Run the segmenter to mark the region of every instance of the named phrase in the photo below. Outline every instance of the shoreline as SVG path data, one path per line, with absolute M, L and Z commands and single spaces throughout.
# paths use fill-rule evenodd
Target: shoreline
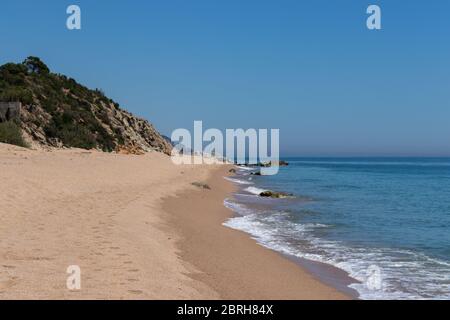
M 237 189 L 232 182 L 224 179 L 232 165 L 213 170 L 206 182 L 211 186 L 211 190 L 186 190 L 176 195 L 164 199 L 162 206 L 163 210 L 168 213 L 168 223 L 181 238 L 176 244 L 179 249 L 180 258 L 200 271 L 189 275 L 192 279 L 202 282 L 217 292 L 222 299 L 245 299 L 249 300 L 260 299 L 291 299 L 295 300 L 300 299 L 312 300 L 317 299 L 355 299 L 350 288 L 346 290 L 340 290 L 322 280 L 297 260 L 260 245 L 247 233 L 224 226 L 224 222 L 236 214 L 224 206 L 223 201 Z M 344 271 L 328 265 L 325 267 L 342 277 Z
M 276 252 L 284 258 L 293 261 L 316 278 L 321 282 L 332 287 L 345 294 L 353 299 L 360 299 L 360 293 L 355 289 L 350 287 L 351 284 L 356 284 L 361 282 L 351 276 L 347 271 L 328 263 L 305 258 L 279 251 L 263 244 L 256 239 L 257 243 L 268 249 Z M 241 179 L 243 174 L 234 173 L 234 174 L 226 178 L 226 180 L 231 181 L 235 187 L 235 192 L 233 192 L 233 196 L 249 193 L 253 194 L 264 191 L 266 189 L 260 189 L 252 184 L 243 184 Z M 250 209 L 254 207 L 258 210 L 261 210 L 261 206 L 265 209 L 267 209 L 267 204 L 262 204 L 258 201 L 253 203 L 246 203 L 245 206 Z M 231 208 L 234 213 L 233 218 L 237 217 L 241 217 L 241 213 L 237 210 Z M 238 228 L 230 227 L 234 230 L 243 231 L 251 237 L 253 237 L 252 234 Z M 235 203 L 235 199 L 228 199 L 226 200 Z M 248 191 L 249 186 L 255 190 Z M 260 200 L 264 200 L 262 197 Z
M 231 165 L 174 165 L 167 155 L 155 152 L 137 156 L 76 149 L 51 150 L 32 150 L 0 144 L 0 212 L 0 299 L 58 300 L 63 299 L 179 299 L 183 300 L 214 299 L 350 299 L 353 298 L 322 282 L 295 262 L 274 251 L 261 246 L 246 233 L 226 227 L 222 224 L 235 213 L 224 206 L 224 198 L 235 190 L 235 185 L 224 179 Z M 77 264 L 81 270 L 81 290 L 67 289 L 67 267 Z M 205 181 L 211 186 L 211 190 L 200 188 Z

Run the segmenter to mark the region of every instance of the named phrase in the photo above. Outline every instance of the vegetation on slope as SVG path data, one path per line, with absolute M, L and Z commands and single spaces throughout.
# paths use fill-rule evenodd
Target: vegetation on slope
M 0 142 L 4 143 L 11 144 L 23 147 L 28 147 L 28 144 L 24 141 L 20 127 L 15 121 L 5 121 L 7 122 L 0 123 Z
M 20 101 L 23 105 L 22 128 L 32 136 L 33 140 L 39 140 L 39 143 L 57 146 L 76 147 L 88 149 L 97 148 L 106 151 L 111 151 L 122 145 L 137 145 L 143 149 L 149 147 L 167 153 L 169 148 L 165 141 L 147 121 L 140 119 L 121 109 L 117 103 L 107 97 L 99 89 L 91 90 L 77 83 L 74 79 L 58 74 L 51 73 L 48 67 L 38 57 L 30 57 L 20 64 L 9 63 L 0 67 L 0 102 Z

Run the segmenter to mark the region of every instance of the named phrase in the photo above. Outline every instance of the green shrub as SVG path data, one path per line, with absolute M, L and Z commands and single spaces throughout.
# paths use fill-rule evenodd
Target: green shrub
M 27 143 L 24 141 L 20 127 L 13 121 L 6 121 L 8 122 L 4 122 L 0 123 L 0 142 L 4 143 L 11 144 L 23 147 L 28 147 Z
M 59 129 L 58 136 L 64 144 L 69 147 L 73 147 L 87 149 L 91 149 L 96 147 L 95 137 L 84 127 L 72 125 L 70 126 L 65 126 Z
M 37 57 L 30 56 L 22 63 L 28 70 L 28 72 L 32 73 L 48 75 L 50 71 L 48 67 Z
M 38 127 L 42 127 L 47 137 L 59 139 L 66 147 L 93 148 L 99 148 L 105 151 L 113 151 L 117 143 L 124 144 L 125 140 L 122 133 L 119 129 L 109 130 L 112 126 L 108 112 L 104 107 L 113 105 L 115 109 L 120 110 L 119 104 L 106 97 L 101 89 L 92 90 L 80 84 L 75 80 L 66 76 L 51 73 L 48 67 L 38 57 L 28 57 L 22 64 L 6 64 L 0 67 L 0 101 L 20 101 L 25 106 L 41 106 L 50 117 L 33 121 Z M 5 125 L 10 133 L 12 124 Z
M 0 93 L 0 101 L 11 102 L 19 101 L 23 103 L 25 105 L 32 104 L 33 102 L 33 98 L 32 94 L 29 90 L 18 87 L 11 87 L 13 88 L 8 88 L 4 90 Z

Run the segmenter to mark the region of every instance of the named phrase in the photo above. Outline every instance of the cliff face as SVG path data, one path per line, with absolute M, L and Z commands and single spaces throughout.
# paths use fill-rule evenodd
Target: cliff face
M 25 138 L 33 144 L 55 147 L 76 147 L 88 149 L 95 148 L 106 151 L 121 150 L 130 150 L 134 152 L 154 150 L 170 154 L 172 147 L 168 141 L 162 137 L 148 121 L 136 117 L 124 110 L 116 103 L 107 97 L 99 90 L 91 90 L 79 84 L 74 80 L 63 75 L 51 73 L 45 64 L 37 58 L 29 57 L 21 64 L 6 64 L 0 67 L 0 101 L 5 102 L 13 101 L 22 103 L 20 111 L 20 125 L 23 131 Z
M 0 123 L 12 120 L 19 119 L 20 117 L 21 102 L 0 102 Z

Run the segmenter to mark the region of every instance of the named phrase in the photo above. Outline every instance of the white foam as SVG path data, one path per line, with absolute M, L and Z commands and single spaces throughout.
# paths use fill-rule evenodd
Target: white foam
M 246 191 L 250 193 L 255 195 L 259 195 L 263 192 L 267 191 L 267 190 L 251 186 L 252 187 L 248 187 L 244 189 Z
M 224 203 L 227 207 L 240 214 L 224 223 L 228 227 L 249 233 L 258 243 L 268 248 L 287 254 L 329 264 L 348 272 L 350 276 L 361 282 L 349 285 L 358 292 L 361 299 L 450 299 L 450 291 L 448 285 L 450 281 L 450 269 L 447 262 L 432 258 L 422 254 L 405 250 L 382 248 L 348 247 L 337 241 L 331 241 L 315 237 L 313 231 L 319 228 L 326 228 L 331 226 L 315 223 L 301 224 L 292 222 L 287 212 L 268 212 L 251 210 L 243 204 L 239 204 L 227 199 Z M 374 265 L 381 269 L 381 288 L 377 290 L 370 289 L 367 284 L 368 276 L 367 270 Z M 300 246 L 298 240 L 305 244 Z M 429 269 L 431 263 L 433 268 Z
M 240 166 L 238 166 L 239 171 L 240 170 L 249 171 L 254 171 L 255 169 L 255 168 Z
M 229 199 L 225 199 L 224 202 L 225 207 L 229 208 L 230 209 L 236 213 L 243 216 L 246 215 L 254 214 L 256 212 L 252 210 Z
M 237 184 L 246 185 L 251 185 L 254 183 L 247 181 L 234 178 L 226 177 L 225 177 L 223 177 L 227 180 Z

